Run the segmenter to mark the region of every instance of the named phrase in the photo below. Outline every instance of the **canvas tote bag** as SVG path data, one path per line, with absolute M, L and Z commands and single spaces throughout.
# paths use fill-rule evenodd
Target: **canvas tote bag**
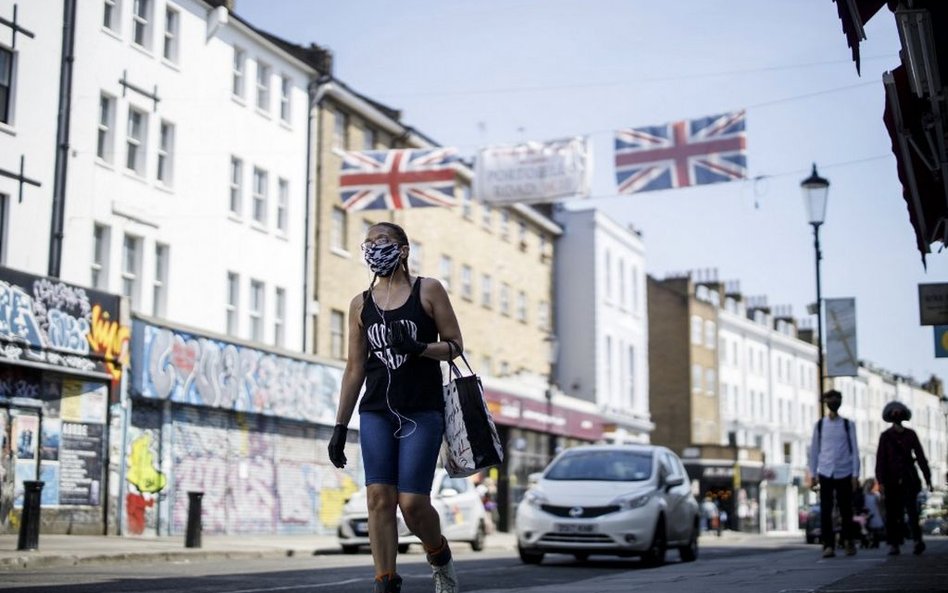
M 483 395 L 483 388 L 479 377 L 475 375 L 462 351 L 460 355 L 470 374 L 464 376 L 453 360 L 449 361 L 450 379 L 444 390 L 445 433 L 441 453 L 441 461 L 450 477 L 466 477 L 488 468 L 499 465 L 503 462 L 503 450 L 496 428 L 488 410 Z M 449 342 L 452 354 L 460 349 L 455 343 Z

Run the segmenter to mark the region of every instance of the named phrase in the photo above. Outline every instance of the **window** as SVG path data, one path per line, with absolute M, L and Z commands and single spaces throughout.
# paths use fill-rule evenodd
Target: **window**
M 150 0 L 134 0 L 133 5 L 133 42 L 138 45 L 146 49 L 150 47 L 150 35 L 151 31 L 150 20 Z
M 704 320 L 704 343 L 707 348 L 714 349 L 716 345 L 716 322 L 709 320 Z
M 693 364 L 692 369 L 692 388 L 693 392 L 700 392 L 702 389 L 703 374 L 703 370 L 700 364 Z
M 284 288 L 276 287 L 275 292 L 274 330 L 274 345 L 281 347 L 285 346 L 285 330 L 286 308 L 286 292 Z
M 270 105 L 270 67 L 266 64 L 258 60 L 256 74 L 256 105 L 258 109 L 265 111 L 269 111 Z
M 716 371 L 710 368 L 705 370 L 705 390 L 708 395 L 714 395 L 716 391 Z
M 603 272 L 605 283 L 605 295 L 607 299 L 612 300 L 612 267 L 611 252 L 607 249 L 604 254 L 604 268 Z
M 347 251 L 347 214 L 345 210 L 338 207 L 334 207 L 332 213 L 330 235 L 330 245 L 332 249 Z
M 472 268 L 468 265 L 462 265 L 461 274 L 461 297 L 467 300 L 472 300 Z
M 178 43 L 179 15 L 178 11 L 166 6 L 165 17 L 165 25 L 163 49 L 163 58 L 173 63 L 177 63 L 178 59 Z
M 409 240 L 408 245 L 409 245 L 408 252 L 408 268 L 414 274 L 418 275 L 421 271 L 422 254 L 424 254 L 424 246 L 416 241 Z
M 626 305 L 626 291 L 625 268 L 625 262 L 620 258 L 618 262 L 618 290 L 619 294 L 618 299 L 619 308 L 624 308 Z
M 156 317 L 165 317 L 166 309 L 169 257 L 169 246 L 161 243 L 156 243 L 155 250 L 155 275 L 153 287 L 152 315 Z
M 287 180 L 281 178 L 278 181 L 278 197 L 276 217 L 276 228 L 282 233 L 286 234 L 288 230 L 289 185 Z
M 634 403 L 636 391 L 636 370 L 635 351 L 634 346 L 628 346 L 628 385 L 629 401 Z
M 8 124 L 12 123 L 13 87 L 14 55 L 12 51 L 4 47 L 0 47 L 0 122 Z
M 482 210 L 482 226 L 486 229 L 490 230 L 492 225 L 492 208 L 488 203 L 484 202 Z
M 630 302 L 630 307 L 633 312 L 637 311 L 638 302 L 639 280 L 637 267 L 633 266 L 631 270 L 631 279 Z
M 450 291 L 452 286 L 453 264 L 451 257 L 446 255 L 442 255 L 440 263 L 440 274 L 441 280 L 446 290 Z
M 231 158 L 230 191 L 230 195 L 229 208 L 231 213 L 241 216 L 242 206 L 242 188 L 243 166 L 242 160 L 232 156 Z
M 116 102 L 114 98 L 104 94 L 100 95 L 99 110 L 99 116 L 97 138 L 97 147 L 96 151 L 97 157 L 108 163 L 112 163 L 114 158 L 114 139 L 115 117 L 115 108 Z
M 518 236 L 519 246 L 522 251 L 527 249 L 527 239 L 528 231 L 526 223 L 523 221 L 518 222 Z
M 174 125 L 163 120 L 160 125 L 157 171 L 157 179 L 165 185 L 170 187 L 173 182 L 173 156 L 175 129 Z
M 537 305 L 537 325 L 539 329 L 544 330 L 549 329 L 549 322 L 550 314 L 549 303 L 546 301 L 540 300 Z
M 333 139 L 333 147 L 343 149 L 347 148 L 348 144 L 348 117 L 343 111 L 335 111 L 334 116 Z
M 110 232 L 109 227 L 95 223 L 93 231 L 93 255 L 91 267 L 91 286 L 98 289 L 106 290 L 108 286 L 108 282 L 110 237 Z
M 233 55 L 232 86 L 232 94 L 237 97 L 242 98 L 244 97 L 246 55 L 244 50 L 235 47 Z
M 502 239 L 507 240 L 509 239 L 509 213 L 505 208 L 500 211 L 500 235 Z
M 490 355 L 483 355 L 481 358 L 480 368 L 480 372 L 485 376 L 492 376 L 492 359 Z
M 232 272 L 228 272 L 227 277 L 227 294 L 226 317 L 227 334 L 234 336 L 238 335 L 240 294 L 240 282 L 239 275 Z
M 499 296 L 499 305 L 500 313 L 505 316 L 510 316 L 510 288 L 508 284 L 505 283 L 501 285 Z
M 291 116 L 291 80 L 286 76 L 281 76 L 280 83 L 280 117 L 283 122 L 289 123 Z
M 519 290 L 517 297 L 517 301 L 516 305 L 517 309 L 516 313 L 516 317 L 518 321 L 525 323 L 527 322 L 527 300 L 525 292 Z
M 120 27 L 120 5 L 119 0 L 104 0 L 103 7 L 103 15 L 102 26 L 118 34 Z
M 250 338 L 255 341 L 262 341 L 263 337 L 265 297 L 265 285 L 262 281 L 252 279 L 250 283 L 249 317 L 250 325 Z
M 344 332 L 344 312 L 337 310 L 332 310 L 330 318 L 330 355 L 334 358 L 343 358 Z
M 362 130 L 363 147 L 362 145 L 363 151 L 371 151 L 376 149 L 376 144 L 377 138 L 375 130 L 365 125 Z
M 253 220 L 261 225 L 265 225 L 267 221 L 267 201 L 268 179 L 268 173 L 260 168 L 254 167 L 253 176 L 253 184 L 252 211 Z
M 702 345 L 702 337 L 703 321 L 700 316 L 695 315 L 691 317 L 691 345 Z
M 133 310 L 136 306 L 139 300 L 140 292 L 141 246 L 141 239 L 130 235 L 125 235 L 123 242 L 122 275 L 122 294 L 131 301 Z
M 126 144 L 127 148 L 126 168 L 134 172 L 140 176 L 144 176 L 145 170 L 145 149 L 147 137 L 147 115 L 143 112 L 130 107 L 129 112 Z
M 481 280 L 481 305 L 486 308 L 492 308 L 492 280 L 491 276 L 487 274 L 483 274 Z

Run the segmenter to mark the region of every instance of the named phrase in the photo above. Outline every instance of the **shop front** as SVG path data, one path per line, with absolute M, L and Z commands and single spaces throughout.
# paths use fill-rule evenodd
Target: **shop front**
M 504 447 L 505 461 L 499 468 L 492 469 L 489 476 L 496 485 L 497 499 L 497 526 L 500 531 L 513 530 L 516 508 L 529 486 L 529 476 L 544 469 L 554 454 L 566 448 L 600 440 L 605 419 L 595 414 L 504 392 L 485 386 L 485 398 Z
M 0 534 L 18 531 L 24 502 L 24 482 L 40 481 L 40 533 L 105 534 L 115 532 L 115 497 L 109 497 L 111 473 L 108 454 L 114 435 L 116 401 L 129 349 L 129 328 L 120 321 L 120 297 L 5 268 L 0 268 L 0 438 L 3 447 L 0 462 Z
M 699 501 L 709 500 L 716 505 L 719 510 L 726 514 L 725 528 L 734 530 L 759 533 L 761 528 L 760 522 L 761 510 L 761 482 L 763 475 L 762 455 L 755 449 L 742 449 L 735 451 L 732 447 L 702 446 L 686 448 L 682 459 Z
M 124 442 L 123 525 L 127 534 L 174 535 L 185 533 L 190 492 L 203 492 L 203 532 L 210 534 L 271 533 L 334 533 L 344 502 L 363 482 L 355 431 L 350 431 L 349 463 L 344 470 L 335 469 L 328 460 L 327 447 L 334 422 L 342 371 L 338 364 L 208 335 L 143 319 L 134 319 L 129 407 Z

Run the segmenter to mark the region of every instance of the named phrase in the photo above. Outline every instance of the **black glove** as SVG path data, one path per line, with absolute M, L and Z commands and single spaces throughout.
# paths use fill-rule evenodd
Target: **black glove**
M 328 452 L 330 460 L 334 466 L 341 469 L 344 468 L 347 461 L 344 451 L 347 434 L 347 426 L 340 424 L 336 424 L 328 446 Z
M 407 324 L 401 323 L 395 323 L 390 329 L 389 344 L 392 350 L 398 354 L 409 355 L 419 355 L 425 351 L 427 347 L 427 343 L 421 342 L 413 337 Z

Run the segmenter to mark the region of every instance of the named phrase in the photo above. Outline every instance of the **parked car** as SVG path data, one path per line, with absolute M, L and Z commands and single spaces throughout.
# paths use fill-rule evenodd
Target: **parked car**
M 480 551 L 484 549 L 486 530 L 486 521 L 483 503 L 470 478 L 450 478 L 444 470 L 439 468 L 435 473 L 431 495 L 432 504 L 440 516 L 443 535 L 450 541 L 459 541 L 469 543 L 474 551 Z M 343 508 L 343 513 L 337 532 L 337 538 L 344 553 L 356 553 L 361 547 L 369 545 L 368 526 L 368 514 L 365 488 L 362 488 L 347 501 Z M 396 518 L 399 537 L 398 550 L 402 553 L 407 552 L 411 544 L 420 544 L 420 540 L 408 530 L 400 511 L 396 511 Z
M 547 553 L 570 554 L 582 562 L 592 555 L 639 556 L 651 566 L 664 564 L 667 548 L 677 548 L 682 561 L 694 561 L 698 556 L 699 507 L 680 459 L 668 448 L 649 445 L 589 445 L 567 449 L 555 458 L 525 495 L 516 512 L 516 532 L 520 559 L 527 564 L 539 564 Z

